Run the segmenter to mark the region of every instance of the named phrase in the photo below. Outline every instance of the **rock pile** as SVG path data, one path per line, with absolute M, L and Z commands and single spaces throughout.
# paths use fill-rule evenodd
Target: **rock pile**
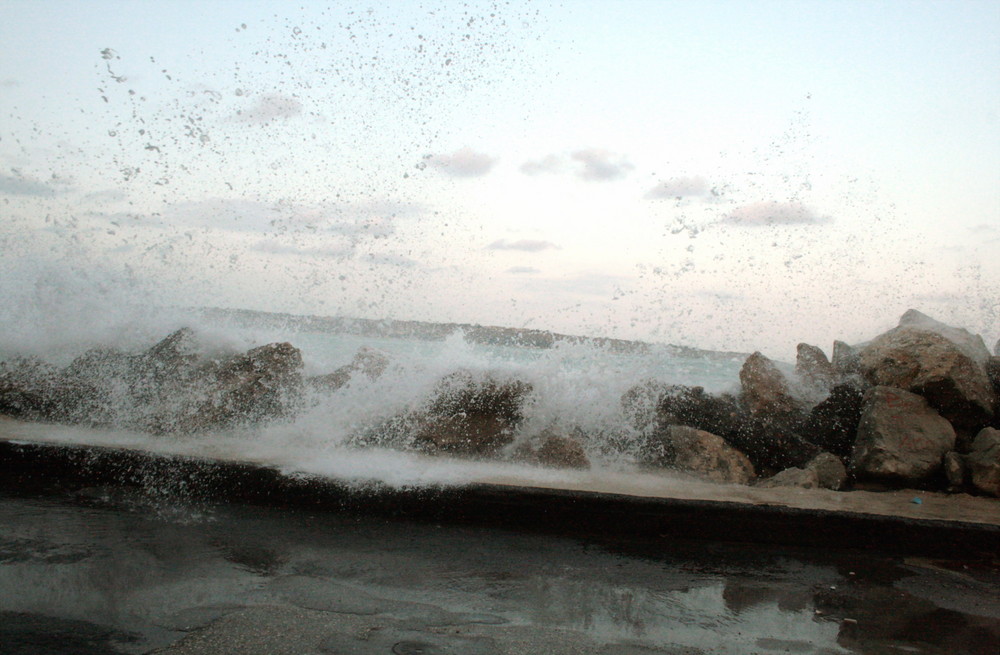
M 1000 495 L 1000 342 L 991 354 L 980 337 L 909 310 L 895 328 L 858 347 L 835 341 L 831 360 L 817 347 L 799 343 L 794 373 L 756 352 L 747 358 L 739 374 L 740 390 L 734 394 L 709 394 L 703 389 L 648 380 L 632 387 L 621 397 L 621 410 L 632 429 L 604 440 L 652 470 L 677 470 L 718 482 L 837 489 L 855 486 L 943 489 Z M 304 378 L 301 352 L 289 343 L 273 343 L 242 352 L 209 352 L 190 329 L 180 329 L 142 353 L 92 349 L 61 369 L 33 358 L 0 362 L 0 413 L 23 419 L 130 428 L 155 433 L 196 433 L 284 419 L 350 384 L 377 381 L 392 363 L 385 354 L 363 347 L 351 362 L 326 375 Z M 392 447 L 461 457 L 508 458 L 552 467 L 589 468 L 591 455 L 601 451 L 582 430 L 538 426 L 525 420 L 535 392 L 530 382 L 496 372 L 460 370 L 440 379 L 422 404 L 353 435 L 353 445 Z
M 902 316 L 899 326 L 856 348 L 835 341 L 832 363 L 819 348 L 800 343 L 795 368 L 797 387 L 777 366 L 758 352 L 748 357 L 740 373 L 741 393 L 737 396 L 706 394 L 703 389 L 643 382 L 622 396 L 623 410 L 647 441 L 646 451 L 669 453 L 646 461 L 703 473 L 703 462 L 679 458 L 666 446 L 681 425 L 715 435 L 751 461 L 761 485 L 839 488 L 847 484 L 966 490 L 1000 496 L 1000 407 L 1000 357 L 990 354 L 980 337 L 936 321 L 912 309 Z M 721 464 L 709 477 L 717 480 L 726 466 Z M 827 392 L 820 402 L 811 402 L 817 391 Z M 698 452 L 703 446 L 691 443 L 685 447 Z

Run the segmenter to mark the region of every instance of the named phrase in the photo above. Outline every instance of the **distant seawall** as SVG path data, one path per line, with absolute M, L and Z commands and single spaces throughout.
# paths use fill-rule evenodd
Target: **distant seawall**
M 304 331 L 386 338 L 430 340 L 443 340 L 459 332 L 470 342 L 485 345 L 548 349 L 560 343 L 589 344 L 623 353 L 649 353 L 654 345 L 646 342 L 611 338 L 568 335 L 544 330 L 455 323 L 442 323 L 389 319 L 373 319 L 286 314 L 242 309 L 208 308 L 199 307 L 190 309 L 207 320 L 232 323 L 247 327 L 266 327 Z M 666 349 L 672 356 L 715 359 L 746 358 L 746 353 L 706 350 L 684 346 L 664 344 L 656 346 Z

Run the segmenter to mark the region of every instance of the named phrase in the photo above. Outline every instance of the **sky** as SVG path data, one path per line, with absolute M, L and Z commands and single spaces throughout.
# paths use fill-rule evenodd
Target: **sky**
M 1000 329 L 1000 2 L 912 2 L 518 2 L 27 2 L 4 0 L 0 5 L 0 255 L 5 284 L 78 300 L 86 294 L 158 304 L 239 307 L 282 312 L 502 325 L 790 356 L 799 340 L 830 349 L 833 339 L 860 342 L 891 326 L 910 306 L 983 335 L 991 349 Z

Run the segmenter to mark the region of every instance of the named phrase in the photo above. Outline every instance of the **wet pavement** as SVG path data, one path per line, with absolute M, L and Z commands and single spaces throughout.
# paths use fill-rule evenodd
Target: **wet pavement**
M 196 502 L 127 490 L 97 487 L 73 491 L 24 492 L 8 489 L 0 495 L 0 655 L 159 653 L 173 655 L 194 653 L 388 655 L 598 654 L 602 655 L 910 653 L 995 655 L 1000 649 L 1000 561 L 979 558 L 905 559 L 871 551 L 794 548 L 662 538 L 571 538 L 474 526 L 440 525 L 307 510 Z

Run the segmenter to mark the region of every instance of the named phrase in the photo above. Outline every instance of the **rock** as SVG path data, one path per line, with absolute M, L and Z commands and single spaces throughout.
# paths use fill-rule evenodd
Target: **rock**
M 502 380 L 490 375 L 478 379 L 469 372 L 461 371 L 446 377 L 439 383 L 429 409 L 420 420 L 413 440 L 417 447 L 427 450 L 477 456 L 493 455 L 513 441 L 514 430 L 523 419 L 522 404 L 532 389 L 531 384 L 515 379 Z
M 62 420 L 68 413 L 67 403 L 79 392 L 65 381 L 57 368 L 38 359 L 39 358 L 17 358 L 0 364 L 0 414 L 27 420 Z
M 878 337 L 866 346 L 860 355 L 862 373 L 872 384 L 895 387 L 919 394 L 957 427 L 976 430 L 988 423 L 995 413 L 995 400 L 992 386 L 983 367 L 967 355 L 954 343 L 937 332 L 907 326 L 892 330 Z
M 847 478 L 847 470 L 841 459 L 830 453 L 821 453 L 815 457 L 806 464 L 805 470 L 812 471 L 816 474 L 817 482 L 817 486 L 826 489 L 835 490 L 840 490 L 843 486 Z
M 803 383 L 820 390 L 827 391 L 833 386 L 837 378 L 837 372 L 824 353 L 820 348 L 801 342 L 797 347 L 797 353 L 795 371 Z
M 926 481 L 940 471 L 944 454 L 954 448 L 956 435 L 952 426 L 933 409 L 921 396 L 892 387 L 877 386 L 866 393 L 856 441 L 850 463 L 851 471 L 860 478 L 909 483 Z
M 194 432 L 279 418 L 288 415 L 299 404 L 302 387 L 301 370 L 303 366 L 301 352 L 288 342 L 270 344 L 251 349 L 243 354 L 229 357 L 217 362 L 211 362 L 196 369 L 190 382 L 192 393 L 182 402 L 175 420 L 170 417 L 159 417 L 157 428 L 162 431 Z
M 987 362 L 985 369 L 988 377 L 994 389 L 995 394 L 1000 395 L 1000 356 L 991 356 Z
M 854 348 L 842 341 L 834 341 L 832 365 L 838 374 L 842 377 L 848 377 L 860 373 L 860 364 L 859 355 Z
M 817 488 L 819 484 L 817 472 L 812 469 L 806 469 L 794 467 L 783 470 L 770 478 L 760 481 L 756 486 L 767 488 L 782 487 L 797 487 L 807 489 Z
M 974 439 L 970 453 L 966 457 L 966 461 L 972 483 L 976 488 L 984 493 L 1000 497 L 1000 430 L 988 427 L 981 430 Z
M 993 351 L 993 355 L 996 356 L 1000 357 L 1000 339 L 998 339 L 998 340 L 994 347 Z
M 744 484 L 752 480 L 755 474 L 754 467 L 747 456 L 733 448 L 721 437 L 704 431 L 685 426 L 665 426 L 657 429 L 644 446 L 639 458 L 644 464 L 692 473 L 716 482 Z
M 745 412 L 737 403 L 735 398 L 727 395 L 715 396 L 706 393 L 701 386 L 689 387 L 681 385 L 666 385 L 660 388 L 660 393 L 656 405 L 656 424 L 661 426 L 682 425 L 699 429 L 724 437 L 736 433 L 746 419 Z
M 965 483 L 965 478 L 966 468 L 964 458 L 960 453 L 953 451 L 949 451 L 944 455 L 943 462 L 943 469 L 950 486 L 954 488 L 962 487 Z
M 952 342 L 967 356 L 983 366 L 991 355 L 981 336 L 973 334 L 964 329 L 953 327 L 940 322 L 914 309 L 910 309 L 902 315 L 899 321 L 898 328 L 914 328 L 919 330 L 935 332 Z
M 558 434 L 547 430 L 540 435 L 535 441 L 541 443 L 536 447 L 528 443 L 518 454 L 519 458 L 553 468 L 589 469 L 591 465 L 584 449 L 578 440 L 572 437 Z
M 351 362 L 326 375 L 315 376 L 306 380 L 307 384 L 316 391 L 333 392 L 347 384 L 356 374 L 360 373 L 366 376 L 369 380 L 373 381 L 377 379 L 383 374 L 389 363 L 389 357 L 384 353 L 370 347 L 362 347 L 357 352 Z
M 743 400 L 752 415 L 779 416 L 795 413 L 797 405 L 790 393 L 785 377 L 772 361 L 759 352 L 755 352 L 747 358 L 739 374 Z
M 864 391 L 853 384 L 839 384 L 832 389 L 828 397 L 812 408 L 801 433 L 806 440 L 839 457 L 845 459 L 849 457 L 853 448 L 861 415 Z
M 779 470 L 792 466 L 802 466 L 821 451 L 818 447 L 805 441 L 798 434 L 802 421 L 800 414 L 752 415 L 733 397 L 728 395 L 715 396 L 705 393 L 701 387 L 688 387 L 674 385 L 668 387 L 660 399 L 657 412 L 658 426 L 682 425 L 699 429 L 720 436 L 736 449 L 750 458 L 756 470 Z
M 647 379 L 626 391 L 621 397 L 620 404 L 623 414 L 630 424 L 640 433 L 646 432 L 656 426 L 658 408 L 662 398 L 678 387 L 652 379 Z

